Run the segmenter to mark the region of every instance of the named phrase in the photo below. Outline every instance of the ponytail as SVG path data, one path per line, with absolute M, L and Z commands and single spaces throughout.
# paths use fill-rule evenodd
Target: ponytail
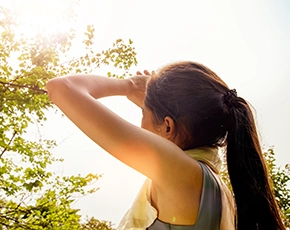
M 281 219 L 275 199 L 270 185 L 269 178 L 265 162 L 260 145 L 258 136 L 253 116 L 250 107 L 244 99 L 236 96 L 236 92 L 231 90 L 224 98 L 225 103 L 229 109 L 229 120 L 230 126 L 228 130 L 227 147 L 227 160 L 228 170 L 235 197 L 237 208 L 237 230 L 266 229 L 285 229 Z

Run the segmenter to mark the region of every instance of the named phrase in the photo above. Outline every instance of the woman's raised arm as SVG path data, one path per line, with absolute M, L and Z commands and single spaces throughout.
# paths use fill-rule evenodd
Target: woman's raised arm
M 92 75 L 74 75 L 72 76 L 62 77 L 51 80 L 47 83 L 47 89 L 51 100 L 63 111 L 65 115 L 77 125 L 84 133 L 100 146 L 112 155 L 131 167 L 152 179 L 156 182 L 164 183 L 166 181 L 174 182 L 175 179 L 180 182 L 182 174 L 177 172 L 180 170 L 184 173 L 184 169 L 189 167 L 184 167 L 188 161 L 186 154 L 179 154 L 182 150 L 173 143 L 162 137 L 129 123 L 118 116 L 95 99 L 115 95 L 121 95 L 126 96 L 136 104 L 141 107 L 145 95 L 146 79 L 148 76 L 143 75 L 134 77 L 131 79 L 122 80 Z M 164 180 L 166 176 L 172 178 L 169 180 Z M 172 174 L 172 168 L 176 169 Z

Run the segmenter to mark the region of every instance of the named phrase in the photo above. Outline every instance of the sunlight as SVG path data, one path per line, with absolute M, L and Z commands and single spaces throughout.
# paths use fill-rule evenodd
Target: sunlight
M 75 12 L 78 5 L 77 1 L 67 0 L 29 0 L 21 1 L 23 0 L 4 0 L 3 5 L 11 9 L 15 12 L 16 18 L 21 24 L 22 29 L 24 33 L 34 34 L 40 31 L 47 33 L 56 33 L 60 31 L 66 30 L 72 27 L 75 22 L 74 17 Z

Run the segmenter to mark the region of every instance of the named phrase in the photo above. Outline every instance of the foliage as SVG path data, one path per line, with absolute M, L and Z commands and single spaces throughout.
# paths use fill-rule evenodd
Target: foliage
M 27 131 L 32 127 L 38 129 L 46 120 L 45 112 L 53 107 L 48 98 L 45 89 L 45 85 L 48 80 L 57 76 L 78 72 L 87 73 L 102 66 L 111 64 L 117 69 L 121 69 L 125 73 L 119 76 L 111 73 L 107 74 L 114 77 L 125 77 L 131 65 L 136 64 L 135 52 L 131 40 L 127 43 L 120 39 L 116 40 L 111 48 L 96 53 L 94 46 L 94 26 L 88 25 L 84 34 L 83 47 L 78 49 L 84 52 L 78 56 L 72 58 L 71 50 L 77 32 L 71 28 L 55 33 L 46 33 L 45 28 L 41 28 L 34 34 L 28 34 L 21 31 L 20 21 L 11 10 L 0 6 L 0 123 L 0 229 L 80 229 L 80 216 L 77 210 L 70 208 L 73 201 L 83 195 L 94 193 L 98 188 L 88 189 L 88 185 L 95 183 L 100 175 L 91 174 L 84 176 L 79 175 L 73 176 L 59 176 L 48 170 L 52 164 L 61 160 L 52 155 L 51 151 L 56 145 L 56 141 L 43 139 L 39 131 L 34 137 Z M 71 13 L 66 20 L 71 20 Z
M 290 190 L 289 186 L 290 178 L 290 165 L 288 164 L 287 164 L 283 167 L 277 167 L 275 157 L 274 151 L 271 147 L 268 151 L 264 153 L 265 158 L 266 158 L 269 171 L 270 177 L 273 183 L 273 188 L 276 199 L 281 211 L 281 214 L 283 218 L 284 223 L 286 227 L 290 228 Z
M 86 222 L 81 225 L 81 230 L 113 230 L 112 223 L 107 221 L 102 221 L 98 220 L 93 217 L 89 218 L 91 219 L 87 218 Z

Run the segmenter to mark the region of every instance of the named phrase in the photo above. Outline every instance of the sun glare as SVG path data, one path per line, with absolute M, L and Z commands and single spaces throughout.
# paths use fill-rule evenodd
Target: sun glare
M 75 0 L 24 0 L 4 0 L 5 5 L 14 11 L 17 19 L 21 24 L 26 33 L 35 33 L 40 30 L 49 33 L 67 29 L 71 27 L 74 23 L 73 16 L 75 12 L 78 5 Z

